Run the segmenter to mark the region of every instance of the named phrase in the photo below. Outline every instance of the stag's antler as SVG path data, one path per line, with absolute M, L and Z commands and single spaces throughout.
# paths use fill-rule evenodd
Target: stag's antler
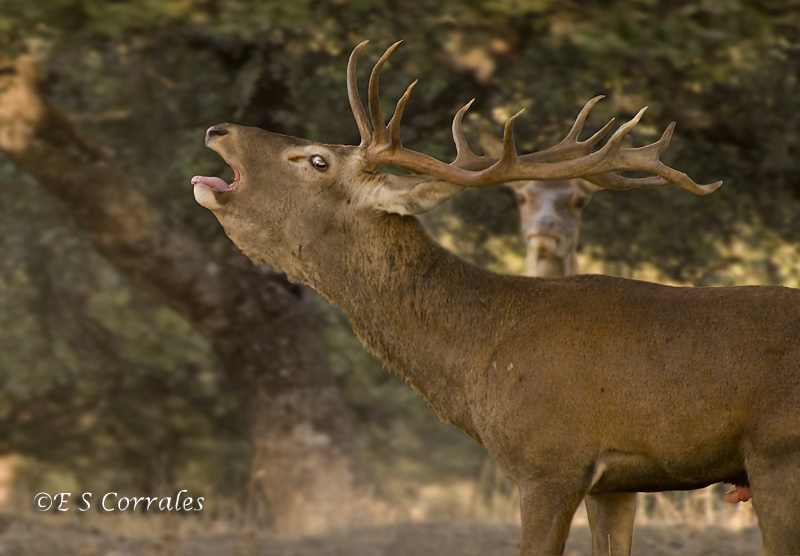
M 513 136 L 513 124 L 523 111 L 518 112 L 506 122 L 503 139 L 503 156 L 499 159 L 476 155 L 470 148 L 463 134 L 462 119 L 474 99 L 458 111 L 454 118 L 452 130 L 457 150 L 456 160 L 448 164 L 421 153 L 407 149 L 401 145 L 399 130 L 404 108 L 417 81 L 413 82 L 399 100 L 394 115 L 387 126 L 384 121 L 379 102 L 379 76 L 385 62 L 401 41 L 390 46 L 376 64 L 371 73 L 368 92 L 369 119 L 359 97 L 356 79 L 356 64 L 359 53 L 369 41 L 363 41 L 353 50 L 348 64 L 347 83 L 349 100 L 361 135 L 361 146 L 365 148 L 365 159 L 374 168 L 384 165 L 391 165 L 467 187 L 478 187 L 516 180 L 561 180 L 580 177 L 608 189 L 650 188 L 677 185 L 691 192 L 702 195 L 713 192 L 721 185 L 721 181 L 705 185 L 699 185 L 685 174 L 663 164 L 659 157 L 668 145 L 674 129 L 673 121 L 658 141 L 640 148 L 622 148 L 623 139 L 640 120 L 646 107 L 616 131 L 601 149 L 591 152 L 612 126 L 613 119 L 587 140 L 579 142 L 578 138 L 590 110 L 603 96 L 597 96 L 586 103 L 566 137 L 558 145 L 542 151 L 518 155 Z M 633 178 L 621 175 L 626 171 L 643 171 L 656 175 L 644 178 Z

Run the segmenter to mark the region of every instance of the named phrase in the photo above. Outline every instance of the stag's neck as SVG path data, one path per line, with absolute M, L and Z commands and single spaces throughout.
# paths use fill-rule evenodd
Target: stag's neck
M 568 277 L 577 274 L 577 256 L 574 250 L 563 257 L 559 257 L 544 253 L 538 250 L 532 249 L 528 251 L 526 259 L 526 275 L 548 278 L 555 278 Z
M 302 278 L 346 311 L 359 338 L 366 347 L 394 369 L 425 397 L 442 418 L 474 436 L 467 400 L 468 374 L 491 364 L 493 348 L 514 320 L 512 313 L 514 287 L 496 281 L 518 282 L 519 277 L 500 277 L 467 264 L 439 246 L 427 236 L 416 219 L 390 215 L 370 223 L 354 223 L 355 230 L 332 244 L 328 240 L 313 256 L 315 271 Z

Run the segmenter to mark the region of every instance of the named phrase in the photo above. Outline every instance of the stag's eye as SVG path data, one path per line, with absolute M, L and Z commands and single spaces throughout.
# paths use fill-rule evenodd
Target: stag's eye
M 312 165 L 315 169 L 323 171 L 328 168 L 328 164 L 322 156 L 318 155 L 312 155 L 309 160 Z

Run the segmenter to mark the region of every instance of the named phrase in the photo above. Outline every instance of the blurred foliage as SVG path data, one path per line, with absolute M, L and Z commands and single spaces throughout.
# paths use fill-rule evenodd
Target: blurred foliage
M 248 448 L 235 402 L 206 342 L 179 317 L 133 287 L 89 247 L 56 202 L 27 184 L 3 209 L 27 217 L 14 219 L 14 233 L 3 235 L 0 271 L 0 348 L 4 354 L 0 374 L 3 387 L 0 397 L 0 452 L 21 453 L 47 462 L 61 472 L 71 472 L 78 482 L 98 488 L 123 487 L 153 491 L 175 485 L 177 470 L 196 467 L 197 460 L 206 462 L 189 480 L 205 489 L 210 484 L 229 495 L 248 477 Z M 224 464 L 233 480 L 216 484 L 215 467 Z
M 528 109 L 517 125 L 521 149 L 544 148 L 563 136 L 583 103 L 596 94 L 608 95 L 590 117 L 586 129 L 597 129 L 609 118 L 629 119 L 646 103 L 650 110 L 632 135 L 637 146 L 655 140 L 672 119 L 679 125 L 665 160 L 701 181 L 726 180 L 722 189 L 707 198 L 672 189 L 597 194 L 584 214 L 583 269 L 675 283 L 712 284 L 761 283 L 799 285 L 798 227 L 800 107 L 800 1 L 684 0 L 494 0 L 393 2 L 357 0 L 310 1 L 178 0 L 0 0 L 0 46 L 9 51 L 33 51 L 41 61 L 50 98 L 90 136 L 112 151 L 134 181 L 171 221 L 220 249 L 227 243 L 213 217 L 193 203 L 188 183 L 193 174 L 229 174 L 230 170 L 201 143 L 205 127 L 229 119 L 327 142 L 355 143 L 358 134 L 347 105 L 344 68 L 350 49 L 366 37 L 376 42 L 363 53 L 361 79 L 365 81 L 368 65 L 391 40 L 406 39 L 382 74 L 384 110 L 388 113 L 411 80 L 421 78 L 404 117 L 404 143 L 443 159 L 454 155 L 448 121 L 473 96 L 478 98 L 467 121 L 471 140 L 480 121 L 490 121 L 498 131 L 503 120 L 521 107 Z M 84 482 L 175 483 L 177 476 L 232 490 L 246 477 L 247 449 L 232 397 L 209 348 L 183 321 L 137 290 L 93 253 L 70 223 L 69 215 L 7 161 L 0 160 L 0 342 L 3 352 L 0 447 L 70 470 Z M 360 349 L 338 309 L 327 310 L 325 332 L 336 372 L 359 424 L 363 447 L 376 483 L 385 495 L 403 499 L 412 478 L 428 481 L 480 473 L 482 452 L 465 437 L 439 422 L 416 393 L 387 373 Z M 504 188 L 464 193 L 423 220 L 440 242 L 472 261 L 506 273 L 522 271 L 522 252 L 513 200 Z

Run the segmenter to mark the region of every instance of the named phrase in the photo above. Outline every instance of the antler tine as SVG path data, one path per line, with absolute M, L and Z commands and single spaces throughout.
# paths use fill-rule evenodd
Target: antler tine
M 404 112 L 404 108 L 409 98 L 413 88 L 418 82 L 416 79 L 414 82 L 410 84 L 405 92 L 398 101 L 395 111 L 387 127 L 389 131 L 391 145 L 401 145 L 399 133 L 401 120 Z
M 660 160 L 660 156 L 668 146 L 674 131 L 675 122 L 671 122 L 665 130 L 660 139 L 654 143 L 642 147 L 630 149 L 622 149 L 619 154 L 623 168 L 631 170 L 641 170 L 657 174 L 657 176 L 642 178 L 632 178 L 623 176 L 617 172 L 610 172 L 594 176 L 588 176 L 588 180 L 602 187 L 619 190 L 635 188 L 648 188 L 675 185 L 699 195 L 705 195 L 711 193 L 721 186 L 722 181 L 702 185 L 695 182 L 687 175 L 663 164 Z
M 466 113 L 474 102 L 474 98 L 458 111 L 454 117 L 452 125 L 452 134 L 457 151 L 457 155 L 453 164 L 459 166 L 465 166 L 480 160 L 481 158 L 472 151 L 463 133 L 463 118 Z
M 598 95 L 587 102 L 582 109 L 576 119 L 572 127 L 561 143 L 564 143 L 570 141 L 577 141 L 587 117 L 594 105 L 605 97 L 605 95 Z
M 660 156 L 668 147 L 675 128 L 676 122 L 672 121 L 667 127 L 659 140 L 651 144 L 636 148 L 628 148 L 623 150 L 628 156 L 649 164 L 654 165 L 660 164 Z M 616 133 L 620 133 L 621 129 Z
M 603 95 L 598 95 L 587 102 L 581 110 L 567 135 L 556 145 L 545 150 L 519 156 L 520 160 L 526 163 L 555 162 L 569 159 L 589 154 L 610 129 L 615 121 L 613 118 L 602 128 L 588 139 L 582 142 L 578 139 L 589 113 L 595 104 L 605 97 Z
M 612 136 L 606 144 L 598 151 L 594 154 L 600 156 L 601 154 L 606 155 L 610 152 L 619 150 L 625 137 L 639 121 L 648 107 L 645 106 L 630 120 L 621 126 Z
M 500 162 L 505 165 L 510 165 L 516 162 L 518 157 L 516 149 L 513 131 L 513 126 L 516 119 L 526 110 L 523 108 L 510 118 L 507 121 L 504 128 L 503 145 L 503 154 Z
M 349 102 L 359 130 L 361 138 L 361 142 L 360 146 L 366 146 L 372 141 L 372 130 L 363 105 L 360 99 L 357 82 L 356 69 L 358 56 L 361 50 L 370 42 L 366 39 L 356 46 L 352 52 L 349 59 L 347 69 L 347 87 Z
M 607 124 L 588 139 L 582 142 L 577 143 L 581 145 L 585 145 L 587 149 L 587 153 L 591 151 L 592 147 L 593 149 L 607 133 L 613 125 L 615 121 L 615 118 L 611 118 Z
M 368 101 L 373 130 L 372 145 L 379 145 L 388 143 L 386 126 L 380 106 L 379 89 L 379 80 L 381 69 L 386 61 L 392 53 L 403 41 L 398 41 L 389 47 L 376 64 L 373 69 L 370 76 L 368 94 Z
M 582 142 L 577 140 L 583 128 L 583 126 L 589 113 L 596 103 L 605 98 L 605 95 L 598 95 L 587 102 L 579 114 L 570 131 L 562 142 L 562 144 L 569 142 L 573 142 L 584 146 L 586 153 L 590 152 L 593 147 L 603 138 L 612 126 L 615 120 L 614 117 L 602 128 L 588 139 Z
M 664 152 L 669 145 L 677 122 L 673 121 L 667 127 L 659 140 L 648 147 L 644 147 L 635 150 L 638 150 L 650 148 L 653 148 L 653 152 L 657 153 L 657 157 Z

